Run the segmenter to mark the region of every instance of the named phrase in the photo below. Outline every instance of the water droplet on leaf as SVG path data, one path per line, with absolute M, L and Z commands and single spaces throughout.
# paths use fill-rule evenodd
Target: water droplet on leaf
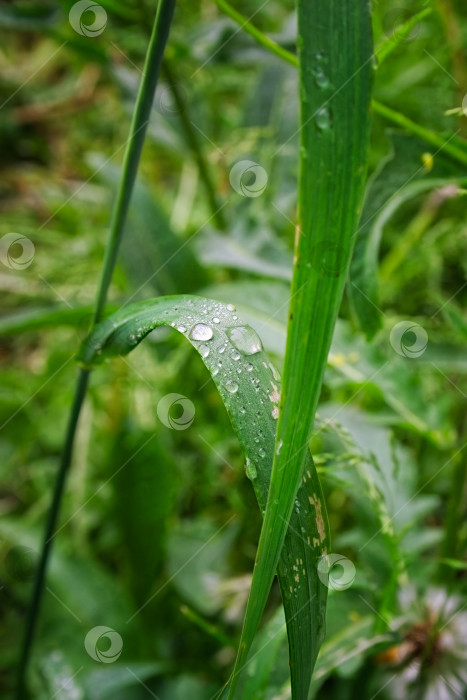
M 238 390 L 238 384 L 232 380 L 228 380 L 224 385 L 227 391 L 232 394 L 236 393 Z
M 316 84 L 321 90 L 330 86 L 330 82 L 328 78 L 321 68 L 318 68 L 313 71 L 313 76 L 314 74 Z
M 206 341 L 212 339 L 213 335 L 213 330 L 209 325 L 202 323 L 198 323 L 191 329 L 190 334 L 190 338 L 201 341 Z
M 228 328 L 226 332 L 233 345 L 244 355 L 252 355 L 262 351 L 262 344 L 260 339 L 255 330 L 249 326 L 237 326 L 232 328 Z
M 331 125 L 331 117 L 329 109 L 326 107 L 321 107 L 317 112 L 315 117 L 315 121 L 316 125 L 321 131 L 325 131 L 330 129 Z
M 251 461 L 248 457 L 246 460 L 245 468 L 246 474 L 249 479 L 253 481 L 257 478 L 257 471 L 256 467 Z

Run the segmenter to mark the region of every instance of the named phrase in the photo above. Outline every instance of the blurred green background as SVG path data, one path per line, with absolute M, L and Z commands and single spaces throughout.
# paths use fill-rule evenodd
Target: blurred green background
M 330 590 L 326 641 L 309 698 L 465 698 L 467 649 L 465 444 L 467 252 L 466 200 L 467 158 L 467 7 L 459 0 L 374 2 L 374 45 L 396 38 L 399 25 L 423 8 L 433 8 L 375 72 L 374 98 L 462 151 L 464 161 L 374 113 L 369 168 L 373 181 L 365 207 L 380 202 L 367 222 L 373 236 L 382 228 L 381 246 L 377 246 L 379 297 L 363 302 L 356 279 L 350 279 L 329 359 L 312 449 L 324 483 L 334 548 L 355 566 L 355 581 L 343 590 Z M 129 357 L 110 361 L 95 371 L 80 425 L 74 462 L 62 507 L 30 676 L 33 698 L 142 700 L 146 698 L 209 700 L 229 675 L 240 630 L 261 521 L 241 452 L 221 401 L 201 361 L 174 331 L 157 332 Z M 89 327 L 113 201 L 156 3 L 148 0 L 102 0 L 94 11 L 70 2 L 21 0 L 0 4 L 0 285 L 3 293 L 0 412 L 0 586 L 2 696 L 10 696 L 26 608 L 74 388 L 75 354 Z M 178 3 L 109 306 L 160 294 L 195 293 L 237 305 L 238 313 L 256 329 L 279 369 L 283 358 L 296 209 L 298 153 L 297 71 L 260 47 L 209 0 Z M 287 700 L 288 659 L 278 589 L 274 588 L 244 692 L 244 699 Z M 295 52 L 294 2 L 270 0 L 262 5 L 242 0 L 235 8 L 283 47 Z M 168 393 L 180 393 L 195 405 L 194 422 L 184 430 L 172 430 L 157 419 L 157 404 Z M 232 184 L 231 168 L 241 160 L 256 163 L 267 186 L 251 195 L 254 179 Z M 367 340 L 356 312 L 359 301 L 375 307 L 381 330 Z

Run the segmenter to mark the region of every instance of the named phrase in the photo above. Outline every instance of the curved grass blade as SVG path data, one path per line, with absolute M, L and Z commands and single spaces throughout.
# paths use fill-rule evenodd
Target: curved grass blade
M 466 173 L 459 170 L 459 166 L 441 152 L 424 162 L 426 144 L 411 135 L 393 132 L 391 136 L 393 151 L 381 164 L 368 185 L 355 245 L 355 251 L 350 270 L 350 282 L 348 291 L 351 307 L 362 329 L 370 340 L 382 326 L 382 313 L 378 308 L 379 300 L 378 262 L 380 245 L 384 226 L 397 209 L 407 200 L 423 192 L 450 184 L 461 184 L 467 181 Z
M 426 17 L 432 13 L 432 8 L 425 8 L 425 9 L 415 14 L 396 28 L 394 30 L 391 36 L 384 40 L 375 50 L 375 55 L 378 61 L 378 66 L 397 48 L 402 44 L 418 24 L 420 24 Z
M 217 387 L 246 456 L 246 472 L 252 482 L 261 512 L 265 511 L 272 467 L 281 386 L 280 377 L 264 351 L 259 337 L 253 329 L 239 319 L 234 307 L 200 297 L 184 295 L 142 301 L 124 308 L 100 324 L 83 346 L 80 359 L 87 369 L 97 361 L 112 355 L 129 353 L 154 328 L 164 325 L 172 326 L 184 335 L 201 356 Z M 320 486 L 309 450 L 306 451 L 304 476 L 296 497 L 277 570 L 285 612 L 293 677 L 302 669 L 309 668 L 311 658 L 315 658 L 324 635 L 326 597 L 327 589 L 315 575 L 318 559 L 328 551 L 326 515 L 319 510 L 322 499 Z

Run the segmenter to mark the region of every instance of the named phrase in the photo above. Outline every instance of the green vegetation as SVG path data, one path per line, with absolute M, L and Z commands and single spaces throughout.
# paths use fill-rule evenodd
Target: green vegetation
M 0 278 L 4 291 L 1 413 L 3 514 L 0 524 L 0 574 L 3 594 L 2 693 L 9 698 L 141 699 L 308 700 L 315 698 L 457 698 L 465 695 L 466 619 L 465 341 L 467 132 L 466 10 L 457 2 L 411 2 L 397 9 L 382 0 L 371 11 L 366 2 L 316 0 L 256 5 L 215 0 L 194 3 L 146 0 L 87 2 L 25 0 L 0 8 L 2 78 L 0 124 L 3 159 Z

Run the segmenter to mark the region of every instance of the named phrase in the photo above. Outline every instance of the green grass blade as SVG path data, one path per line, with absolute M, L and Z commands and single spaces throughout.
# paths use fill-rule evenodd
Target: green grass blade
M 90 369 L 96 361 L 108 356 L 128 353 L 153 329 L 162 325 L 172 326 L 184 335 L 200 354 L 218 389 L 247 459 L 247 474 L 252 482 L 261 511 L 265 511 L 273 461 L 279 399 L 281 391 L 280 377 L 262 348 L 261 341 L 253 329 L 242 322 L 232 308 L 202 297 L 180 295 L 142 301 L 124 308 L 100 324 L 83 347 L 80 360 L 86 369 Z M 326 589 L 316 576 L 309 574 L 315 570 L 317 559 L 325 552 L 328 545 L 324 517 L 316 518 L 321 498 L 320 486 L 309 450 L 306 450 L 305 471 L 296 499 L 278 568 L 278 577 L 284 604 L 291 658 L 297 667 L 307 667 L 311 650 L 317 655 L 318 647 L 317 640 L 322 640 L 324 634 Z M 196 340 L 196 330 L 202 324 L 206 340 Z
M 351 307 L 358 321 L 360 327 L 371 339 L 382 326 L 382 314 L 379 308 L 379 290 L 378 267 L 380 246 L 384 227 L 390 218 L 405 201 L 423 192 L 452 183 L 465 183 L 465 173 L 460 172 L 459 166 L 441 151 L 428 160 L 429 168 L 424 162 L 423 157 L 426 151 L 426 144 L 411 135 L 395 133 L 391 135 L 393 152 L 385 159 L 372 177 L 367 189 L 364 206 L 357 233 L 354 256 L 351 265 L 348 292 Z
M 392 35 L 383 42 L 376 48 L 375 53 L 379 65 L 399 46 L 403 43 L 416 26 L 422 22 L 422 20 L 432 13 L 432 8 L 426 8 L 421 11 L 399 26 L 393 31 Z
M 265 606 L 300 482 L 334 326 L 340 304 L 357 224 L 364 184 L 369 133 L 369 112 L 372 66 L 372 42 L 368 2 L 318 0 L 312 3 L 298 0 L 298 17 L 301 109 L 301 155 L 299 193 L 299 218 L 284 375 L 284 384 L 277 438 L 282 447 L 274 462 L 267 508 L 260 539 L 241 641 L 228 698 L 234 697 L 238 676 L 245 663 Z M 314 627 L 305 665 L 295 663 L 292 657 L 292 693 L 294 699 L 305 700 L 319 644 L 317 631 Z M 315 498 L 316 518 L 323 525 L 324 503 L 318 490 Z M 308 576 L 316 576 L 316 570 L 309 570 Z
M 372 104 L 373 111 L 390 122 L 414 134 L 437 150 L 449 155 L 463 165 L 467 165 L 467 142 L 456 134 L 450 133 L 440 135 L 413 121 L 409 118 L 397 111 L 373 99 Z

